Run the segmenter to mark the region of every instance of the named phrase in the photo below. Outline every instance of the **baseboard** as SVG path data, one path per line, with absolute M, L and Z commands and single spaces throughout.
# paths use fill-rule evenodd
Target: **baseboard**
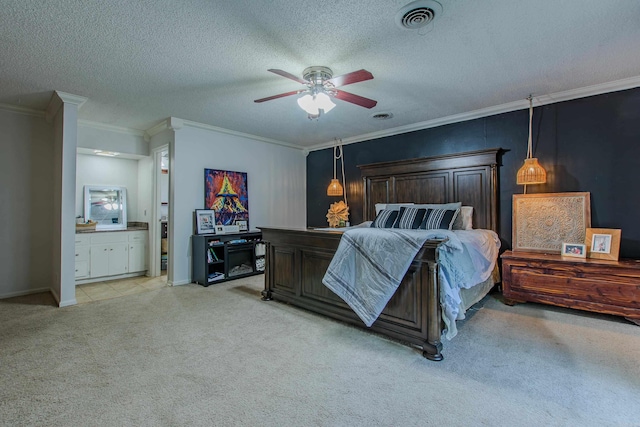
M 60 305 L 60 297 L 57 292 L 53 289 L 49 289 L 50 292 L 54 299 L 58 305 L 59 307 Z
M 171 286 L 177 286 L 186 285 L 192 283 L 191 281 L 187 280 L 183 280 L 181 281 L 167 281 L 168 285 Z
M 38 289 L 28 290 L 22 291 L 18 291 L 6 293 L 4 294 L 0 294 L 0 299 L 3 299 L 16 297 L 46 292 L 50 292 L 52 293 L 50 288 L 42 288 Z M 55 299 L 55 294 L 54 297 Z
M 65 307 L 70 306 L 77 305 L 77 301 L 74 297 L 73 299 L 63 301 L 58 303 L 58 306 L 61 307 Z

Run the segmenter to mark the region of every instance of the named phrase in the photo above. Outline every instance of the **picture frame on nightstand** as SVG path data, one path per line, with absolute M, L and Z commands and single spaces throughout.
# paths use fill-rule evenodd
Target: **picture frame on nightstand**
M 561 256 L 565 257 L 586 258 L 587 253 L 586 244 L 568 243 L 562 243 Z
M 619 252 L 621 236 L 621 229 L 588 228 L 586 230 L 585 244 L 587 247 L 588 258 L 618 261 L 619 256 Z

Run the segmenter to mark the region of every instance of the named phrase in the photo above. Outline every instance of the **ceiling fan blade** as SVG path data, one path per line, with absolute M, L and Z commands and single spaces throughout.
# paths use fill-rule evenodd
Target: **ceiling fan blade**
M 284 97 L 298 94 L 304 91 L 305 90 L 299 90 L 297 91 L 293 91 L 276 95 L 268 97 L 255 100 L 254 101 L 255 103 L 259 103 L 267 101 Z
M 302 84 L 308 84 L 308 82 L 292 74 L 282 70 L 278 69 L 268 69 L 267 71 L 277 74 L 281 76 L 298 82 Z
M 369 109 L 374 107 L 377 105 L 377 101 L 357 95 L 347 92 L 339 90 L 335 90 L 335 98 L 348 102 L 364 107 Z
M 363 81 L 369 80 L 374 78 L 372 74 L 366 70 L 363 69 L 356 71 L 339 76 L 333 78 L 328 81 L 332 83 L 334 87 L 338 87 L 347 85 Z

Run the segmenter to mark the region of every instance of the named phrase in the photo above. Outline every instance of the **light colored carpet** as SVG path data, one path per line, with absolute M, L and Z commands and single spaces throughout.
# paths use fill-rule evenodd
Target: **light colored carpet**
M 264 302 L 259 299 L 263 275 L 209 286 L 187 285 L 65 308 L 26 303 L 28 299 L 0 300 L 0 426 L 74 426 L 370 426 L 640 426 L 640 328 L 621 319 L 532 304 L 507 307 L 491 296 L 484 299 L 461 326 L 459 334 L 453 341 L 444 343 L 444 362 L 433 362 L 422 358 L 419 350 L 279 302 Z

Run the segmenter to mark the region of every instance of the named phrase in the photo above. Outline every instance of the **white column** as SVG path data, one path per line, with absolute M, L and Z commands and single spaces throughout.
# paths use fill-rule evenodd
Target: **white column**
M 178 165 L 177 159 L 180 155 L 177 150 L 178 131 L 184 127 L 184 121 L 178 118 L 170 117 L 167 121 L 167 127 L 173 131 L 173 137 L 169 144 L 169 207 L 168 211 L 169 223 L 168 248 L 168 258 L 172 268 L 169 268 L 167 280 L 170 285 L 180 285 L 190 283 L 191 259 L 190 237 L 192 233 L 184 231 L 192 228 L 192 218 L 183 214 L 183 210 L 187 209 L 191 210 L 191 205 L 183 202 L 175 189 L 190 184 L 181 182 L 182 177 L 179 173 L 179 167 L 190 167 L 184 164 Z
M 76 176 L 77 124 L 78 110 L 87 98 L 62 92 L 55 91 L 46 112 L 46 120 L 53 123 L 53 185 L 54 189 L 51 202 L 52 206 L 53 259 L 52 266 L 53 273 L 51 290 L 60 307 L 76 304 L 75 293 L 75 198 Z

